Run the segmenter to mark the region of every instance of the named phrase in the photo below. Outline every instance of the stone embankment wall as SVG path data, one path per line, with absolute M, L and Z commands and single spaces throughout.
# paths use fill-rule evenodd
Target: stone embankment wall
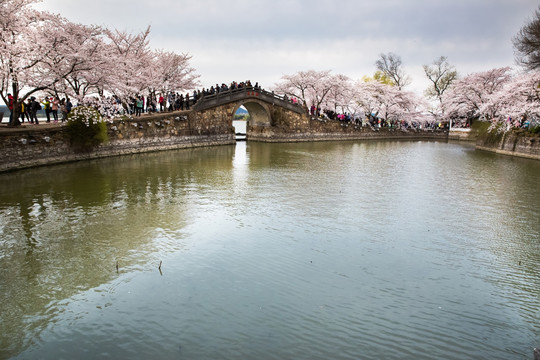
M 372 130 L 371 127 L 364 127 L 352 124 L 348 124 L 335 120 L 323 120 L 305 115 L 288 112 L 284 115 L 278 108 L 272 115 L 272 126 L 249 126 L 247 130 L 247 138 L 249 141 L 272 142 L 291 142 L 314 141 L 353 140 L 362 140 L 393 139 L 400 140 L 425 139 L 448 140 L 448 131 L 426 131 L 387 129 Z
M 474 131 L 470 128 L 450 128 L 448 136 L 449 140 L 465 141 L 476 142 L 478 133 Z
M 194 116 L 190 111 L 185 113 L 169 113 L 117 120 L 107 123 L 109 141 L 96 147 L 91 152 L 81 153 L 74 150 L 65 134 L 65 128 L 61 126 L 49 127 L 40 125 L 10 130 L 5 130 L 0 133 L 0 147 L 3 151 L 0 163 L 0 171 L 8 171 L 47 164 L 51 164 L 120 155 L 192 147 L 235 144 L 234 127 L 218 118 L 206 117 L 202 118 Z
M 476 144 L 476 149 L 494 152 L 501 154 L 521 157 L 540 160 L 540 136 L 531 134 L 525 131 L 511 131 L 503 134 L 499 137 L 494 138 L 492 137 L 479 137 Z

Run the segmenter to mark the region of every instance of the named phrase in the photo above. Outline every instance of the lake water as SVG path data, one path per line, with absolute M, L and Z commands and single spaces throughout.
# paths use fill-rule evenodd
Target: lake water
M 239 143 L 233 146 L 181 150 L 104 159 L 1 174 L 0 217 L 0 358 L 31 359 L 439 359 L 532 359 L 532 350 L 540 344 L 540 162 L 476 151 L 470 146 L 452 143 L 379 141 L 282 144 Z

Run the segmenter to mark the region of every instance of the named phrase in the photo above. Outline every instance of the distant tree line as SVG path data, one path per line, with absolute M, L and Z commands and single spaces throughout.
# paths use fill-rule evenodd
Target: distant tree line
M 376 70 L 373 76 L 354 80 L 343 74 L 334 74 L 329 70 L 322 71 L 308 70 L 289 75 L 284 75 L 274 90 L 298 99 L 308 108 L 314 108 L 318 115 L 327 112 L 352 114 L 351 118 L 360 117 L 371 118 L 375 117 L 387 121 L 411 123 L 416 122 L 428 123 L 440 121 L 448 122 L 454 126 L 468 127 L 475 120 L 489 121 L 495 125 L 505 124 L 507 129 L 514 127 L 527 127 L 540 124 L 540 6 L 533 19 L 522 28 L 513 40 L 516 53 L 516 62 L 523 66 L 523 71 L 516 73 L 509 67 L 497 68 L 460 77 L 455 67 L 450 64 L 446 56 L 441 56 L 429 64 L 423 65 L 424 72 L 431 84 L 425 91 L 424 98 L 404 89 L 410 84 L 411 79 L 404 71 L 401 57 L 394 53 L 381 54 L 375 63 Z

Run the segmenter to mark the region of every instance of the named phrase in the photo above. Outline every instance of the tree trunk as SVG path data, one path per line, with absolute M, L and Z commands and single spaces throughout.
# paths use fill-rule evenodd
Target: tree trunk
M 10 114 L 11 119 L 9 122 L 8 126 L 13 126 L 13 127 L 22 125 L 21 124 L 19 120 L 20 112 L 17 105 L 19 101 L 19 92 L 18 81 L 17 83 L 16 78 L 15 76 L 12 85 L 13 99 L 13 103 L 11 111 L 11 116 Z
M 19 119 L 20 115 L 20 112 L 17 105 L 14 104 L 13 109 L 12 111 L 11 109 L 11 120 L 8 125 L 9 126 L 13 126 L 13 127 L 22 125 Z

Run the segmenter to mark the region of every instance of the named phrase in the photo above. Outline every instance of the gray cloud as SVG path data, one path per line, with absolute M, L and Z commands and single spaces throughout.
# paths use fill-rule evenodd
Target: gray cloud
M 534 0 L 457 0 L 451 1 L 429 0 L 382 0 L 376 1 L 360 0 L 276 0 L 270 1 L 224 0 L 162 0 L 158 2 L 135 0 L 94 0 L 90 2 L 75 0 L 44 0 L 38 7 L 60 13 L 73 21 L 98 24 L 130 31 L 141 31 L 148 25 L 152 25 L 151 44 L 156 47 L 193 54 L 193 66 L 201 72 L 203 84 L 208 84 L 246 77 L 275 82 L 284 74 L 311 68 L 328 69 L 354 77 L 373 74 L 374 63 L 380 53 L 392 51 L 400 55 L 406 67 L 414 77 L 413 87 L 419 89 L 427 85 L 422 77 L 421 65 L 429 63 L 440 55 L 446 55 L 462 74 L 513 64 L 513 52 L 511 39 L 539 5 Z

